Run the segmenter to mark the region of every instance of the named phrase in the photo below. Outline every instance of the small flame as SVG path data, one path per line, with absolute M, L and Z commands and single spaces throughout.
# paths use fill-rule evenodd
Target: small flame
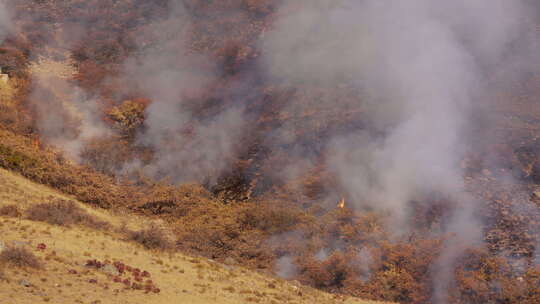
M 345 199 L 343 198 L 342 197 L 337 206 L 342 209 L 345 208 Z

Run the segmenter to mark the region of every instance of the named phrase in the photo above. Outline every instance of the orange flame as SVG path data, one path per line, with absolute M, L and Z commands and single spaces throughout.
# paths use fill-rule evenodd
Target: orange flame
M 337 206 L 342 209 L 345 208 L 345 199 L 343 198 L 342 197 Z

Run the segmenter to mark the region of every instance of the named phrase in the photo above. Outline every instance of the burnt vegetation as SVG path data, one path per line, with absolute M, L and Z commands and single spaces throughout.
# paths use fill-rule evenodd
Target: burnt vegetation
M 412 303 L 430 303 L 434 293 L 433 263 L 446 249 L 443 243 L 446 236 L 433 233 L 445 227 L 445 221 L 452 213 L 447 203 L 435 196 L 429 204 L 410 203 L 413 231 L 395 240 L 385 226 L 386 215 L 370 211 L 335 207 L 341 197 L 334 190 L 337 179 L 325 170 L 324 148 L 326 135 L 367 128 L 360 108 L 335 109 L 317 108 L 319 98 L 353 101 L 357 99 L 354 88 L 302 84 L 288 85 L 263 78 L 258 71 L 258 38 L 272 22 L 280 0 L 181 1 L 194 22 L 188 29 L 188 51 L 207 55 L 218 63 L 219 77 L 203 90 L 192 94 L 189 109 L 197 118 L 210 119 L 215 110 L 235 105 L 234 98 L 215 97 L 249 78 L 246 96 L 249 130 L 242 136 L 237 159 L 232 160 L 233 167 L 218 178 L 217 185 L 191 184 L 178 185 L 150 179 L 140 171 L 123 176 L 121 170 L 135 159 L 150 163 L 156 152 L 136 141 L 136 135 L 145 130 L 146 108 L 154 102 L 137 90 L 132 90 L 120 76 L 123 62 L 138 51 L 136 39 L 150 24 L 166 19 L 170 1 L 122 0 L 98 0 L 42 1 L 16 0 L 11 8 L 18 32 L 0 44 L 0 64 L 10 76 L 9 90 L 0 87 L 0 166 L 75 197 L 82 202 L 103 208 L 132 212 L 165 221 L 174 233 L 174 239 L 163 228 L 153 225 L 138 231 L 127 231 L 128 238 L 149 249 L 186 251 L 223 261 L 230 258 L 250 267 L 280 273 L 276 263 L 283 256 L 292 256 L 291 278 L 323 290 L 371 299 Z M 540 229 L 537 203 L 524 207 L 511 193 L 539 188 L 540 147 L 531 134 L 540 131 L 538 122 L 521 122 L 527 111 L 516 109 L 514 115 L 520 121 L 503 125 L 495 141 L 482 146 L 486 153 L 471 153 L 465 163 L 467 191 L 482 202 L 482 218 L 487 224 L 483 235 L 488 248 L 469 248 L 456 259 L 452 274 L 456 279 L 447 292 L 452 303 L 540 303 L 540 271 L 537 233 Z M 46 45 L 67 50 L 77 72 L 70 80 L 99 101 L 101 120 L 113 131 L 113 135 L 89 139 L 84 144 L 79 165 L 69 160 L 60 151 L 41 143 L 35 121 L 35 110 L 30 105 L 32 80 L 27 67 L 32 59 L 31 54 L 64 55 L 47 53 Z M 69 201 L 52 201 L 32 206 L 21 215 L 29 219 L 63 226 L 80 225 L 101 229 L 109 226 Z M 316 164 L 316 168 L 284 183 L 276 174 L 289 166 L 291 153 L 300 153 Z M 38 268 L 40 263 L 31 253 L 19 248 L 8 248 L 0 253 L 0 261 L 17 266 Z M 264 145 L 273 129 L 295 125 L 297 144 L 281 143 L 270 149 Z M 54 34 L 58 26 L 74 31 L 65 35 L 79 35 L 76 29 L 87 28 L 75 45 L 64 45 Z M 291 97 L 314 107 L 309 113 L 293 113 L 284 106 Z M 518 185 L 511 187 L 487 173 L 499 170 L 511 171 Z M 511 94 L 540 96 L 537 79 L 533 81 Z M 20 216 L 21 212 L 14 206 L 2 206 L 1 216 Z M 495 168 L 481 161 L 487 153 L 490 159 L 502 159 Z M 147 41 L 147 49 L 157 46 Z

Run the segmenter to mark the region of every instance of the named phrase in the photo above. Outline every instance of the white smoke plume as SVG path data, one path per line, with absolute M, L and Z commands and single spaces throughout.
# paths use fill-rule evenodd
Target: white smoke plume
M 464 151 L 466 125 L 475 97 L 484 81 L 483 69 L 498 63 L 504 56 L 508 46 L 521 30 L 521 18 L 526 12 L 522 2 L 492 1 L 455 1 L 448 3 L 421 0 L 398 3 L 387 1 L 287 1 L 274 29 L 267 33 L 263 44 L 269 73 L 276 78 L 299 83 L 325 83 L 338 84 L 342 81 L 351 81 L 366 93 L 360 106 L 364 109 L 361 118 L 387 133 L 384 137 L 374 136 L 368 132 L 351 134 L 335 140 L 329 149 L 330 162 L 348 193 L 359 204 L 367 204 L 374 208 L 405 213 L 404 204 L 420 193 L 432 191 L 451 193 L 461 188 L 461 173 L 458 163 Z M 334 108 L 342 106 L 339 102 L 332 100 Z
M 36 123 L 38 130 L 46 142 L 60 148 L 74 161 L 81 161 L 81 154 L 87 141 L 91 139 L 109 135 L 111 132 L 100 118 L 100 111 L 97 100 L 85 94 L 82 90 L 66 79 L 62 72 L 69 74 L 71 68 L 69 64 L 49 60 L 42 58 L 31 64 L 32 78 L 35 87 L 29 99 L 37 114 Z
M 370 265 L 371 265 L 373 261 L 373 257 L 371 252 L 369 248 L 365 247 L 359 251 L 356 259 L 354 263 L 358 268 L 361 278 L 362 281 L 368 281 L 371 275 Z
M 290 256 L 286 255 L 277 259 L 275 267 L 276 267 L 276 271 L 277 275 L 283 278 L 288 279 L 292 278 L 293 277 L 297 274 L 297 269 L 294 263 L 294 259 Z
M 271 77 L 283 82 L 327 86 L 353 85 L 362 92 L 358 106 L 362 111 L 358 118 L 367 122 L 370 128 L 334 138 L 327 149 L 328 161 L 355 208 L 368 208 L 391 213 L 393 232 L 402 232 L 408 229 L 409 201 L 420 200 L 431 193 L 441 193 L 458 202 L 458 208 L 446 230 L 455 234 L 458 243 L 474 244 L 480 237 L 480 223 L 473 218 L 474 202 L 464 192 L 462 172 L 459 164 L 471 139 L 467 133 L 472 112 L 481 109 L 479 97 L 487 88 L 491 74 L 503 71 L 510 77 L 539 62 L 532 55 L 533 46 L 529 37 L 523 37 L 530 23 L 531 1 L 477 0 L 440 1 L 424 0 L 400 1 L 307 0 L 303 1 L 285 1 L 271 30 L 266 33 L 262 44 L 266 66 Z M 436 303 L 445 303 L 446 297 L 443 286 L 450 282 L 451 272 L 449 266 L 434 271 L 440 284 L 435 288 Z M 440 265 L 451 265 L 459 253 L 453 244 L 448 244 L 449 250 L 440 260 Z M 331 107 L 346 107 L 337 100 L 327 100 Z M 293 101 L 291 107 L 303 107 Z
M 101 110 L 97 98 L 86 92 L 76 84 L 73 78 L 77 71 L 74 62 L 70 58 L 70 50 L 81 42 L 86 32 L 84 22 L 74 23 L 69 24 L 59 23 L 50 26 L 49 30 L 54 33 L 41 45 L 36 45 L 33 49 L 30 57 L 29 72 L 32 82 L 32 90 L 29 97 L 29 103 L 36 113 L 35 122 L 36 127 L 45 142 L 61 149 L 72 160 L 78 162 L 82 160 L 81 155 L 88 140 L 107 136 L 113 133 L 101 119 Z M 21 28 L 18 33 L 21 37 L 25 37 L 27 33 Z
M 190 181 L 214 183 L 222 171 L 229 167 L 235 152 L 235 144 L 240 136 L 244 121 L 242 117 L 243 107 L 224 108 L 212 113 L 204 119 L 194 113 L 200 93 L 218 77 L 216 63 L 206 56 L 189 51 L 187 34 L 192 21 L 190 16 L 181 4 L 173 1 L 170 15 L 164 21 L 152 25 L 140 38 L 140 53 L 125 64 L 126 74 L 139 90 L 149 97 L 152 101 L 146 112 L 145 131 L 138 135 L 138 143 L 155 151 L 154 159 L 151 163 L 144 166 L 145 172 L 154 177 L 170 177 L 175 182 L 185 182 Z M 153 46 L 145 48 L 147 40 L 151 40 Z

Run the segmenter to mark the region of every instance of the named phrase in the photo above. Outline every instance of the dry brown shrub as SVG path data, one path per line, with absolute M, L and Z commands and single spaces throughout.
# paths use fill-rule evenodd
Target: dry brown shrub
M 104 174 L 115 176 L 128 161 L 132 160 L 132 154 L 126 141 L 116 137 L 107 137 L 105 138 L 95 138 L 88 141 L 81 152 L 82 164 L 89 166 Z
M 114 124 L 113 127 L 119 131 L 122 135 L 124 137 L 131 140 L 134 138 L 135 134 L 142 126 L 144 122 L 145 116 L 145 110 L 147 101 L 143 99 L 139 99 L 135 100 L 128 100 L 124 101 L 121 105 L 111 108 L 107 113 L 107 118 L 111 120 Z
M 38 269 L 42 267 L 41 263 L 37 257 L 31 252 L 27 248 L 21 247 L 9 246 L 0 253 L 0 263 L 7 264 L 17 267 L 22 268 L 31 268 Z
M 136 201 L 130 198 L 136 194 L 131 188 L 120 185 L 111 177 L 101 174 L 87 167 L 78 166 L 67 160 L 59 152 L 40 146 L 38 142 L 32 139 L 0 128 L 0 167 L 12 170 L 38 183 L 44 184 L 76 197 L 80 201 L 104 208 L 109 208 L 114 205 L 118 206 L 126 205 L 126 201 Z
M 28 114 L 21 106 L 29 90 L 30 85 L 29 80 L 22 78 L 12 78 L 6 83 L 0 82 L 0 125 L 20 133 L 29 133 L 33 124 L 32 119 Z
M 10 204 L 11 205 L 7 205 L 0 207 L 0 216 L 14 217 L 18 217 L 22 214 L 21 213 L 19 209 L 16 205 Z
M 516 272 L 511 265 L 512 263 L 512 258 L 508 259 L 501 257 L 490 256 L 488 251 L 484 249 L 469 249 L 465 253 L 458 261 L 455 273 L 456 283 L 449 291 L 449 302 L 474 303 L 539 303 L 540 299 L 540 266 L 532 266 L 523 272 Z
M 343 252 L 334 252 L 333 254 L 323 261 L 318 261 L 314 259 L 305 259 L 303 265 L 303 269 L 302 269 L 304 280 L 315 287 L 320 288 L 332 289 L 336 288 L 338 289 L 344 287 L 344 283 L 347 278 L 351 276 L 359 276 L 350 262 L 350 257 L 347 257 Z
M 289 230 L 296 225 L 302 222 L 303 216 L 301 211 L 293 207 L 281 206 L 276 206 L 275 204 L 263 203 L 258 204 L 254 204 L 247 207 L 239 216 L 240 223 L 245 227 L 252 229 L 258 229 L 271 234 L 284 232 Z
M 142 245 L 148 249 L 158 249 L 165 250 L 173 248 L 174 244 L 168 232 L 162 227 L 154 223 L 153 223 L 142 229 L 135 231 L 127 231 L 129 239 L 138 243 Z
M 52 202 L 33 205 L 26 210 L 26 218 L 35 221 L 46 222 L 50 224 L 62 226 L 81 225 L 97 229 L 104 229 L 110 226 L 108 223 L 99 220 L 85 211 L 85 210 L 78 206 L 73 201 L 57 200 Z

